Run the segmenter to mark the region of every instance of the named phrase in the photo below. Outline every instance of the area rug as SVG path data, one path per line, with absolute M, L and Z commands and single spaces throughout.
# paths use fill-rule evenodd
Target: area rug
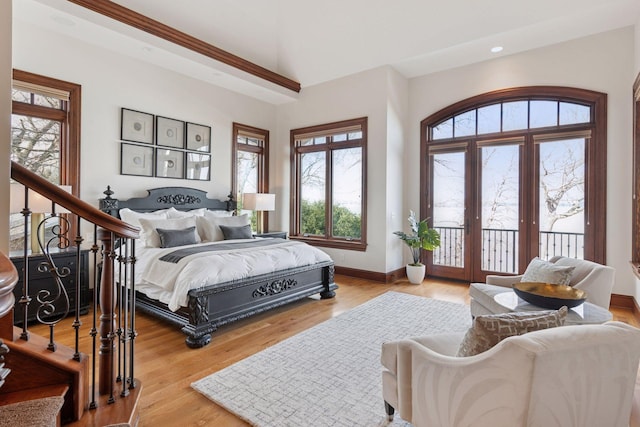
M 267 427 L 328 427 L 383 426 L 404 427 L 410 425 L 397 416 L 391 424 L 387 421 L 382 397 L 380 353 L 382 342 L 423 335 L 444 332 L 465 331 L 471 324 L 468 306 L 396 292 L 388 292 L 382 295 L 251 356 L 192 384 L 193 388 L 254 426 Z

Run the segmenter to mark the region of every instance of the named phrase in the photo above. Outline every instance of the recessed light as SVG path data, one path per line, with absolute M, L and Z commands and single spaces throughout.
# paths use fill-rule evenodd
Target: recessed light
M 503 49 L 503 47 L 501 46 L 495 46 L 491 48 L 491 52 L 493 53 L 497 53 L 502 51 Z

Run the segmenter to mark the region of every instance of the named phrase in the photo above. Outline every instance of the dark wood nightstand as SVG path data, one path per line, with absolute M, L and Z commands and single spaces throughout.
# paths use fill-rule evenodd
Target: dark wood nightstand
M 69 268 L 70 274 L 61 279 L 69 298 L 69 313 L 75 313 L 76 283 L 76 273 L 80 267 L 80 314 L 87 314 L 91 299 L 89 287 L 89 250 L 81 250 L 80 257 L 80 266 L 76 262 L 76 248 L 56 252 L 51 254 L 54 263 L 59 270 L 65 267 Z M 38 266 L 47 259 L 43 254 L 31 254 L 29 258 L 29 295 L 31 299 L 28 309 L 28 321 L 35 320 L 38 308 L 37 297 L 39 291 L 46 290 L 55 295 L 57 291 L 57 284 L 49 271 L 39 271 Z M 18 303 L 22 295 L 22 287 L 24 271 L 24 259 L 22 254 L 11 253 L 11 260 L 19 273 L 19 280 L 13 291 L 16 301 L 14 313 L 14 324 L 22 324 L 24 318 L 22 305 Z M 56 317 L 63 313 L 67 304 L 61 303 L 56 305 L 55 309 L 49 317 Z
M 254 233 L 253 236 L 256 237 L 265 237 L 278 238 L 287 239 L 287 234 L 289 234 L 285 231 L 271 231 L 273 232 Z

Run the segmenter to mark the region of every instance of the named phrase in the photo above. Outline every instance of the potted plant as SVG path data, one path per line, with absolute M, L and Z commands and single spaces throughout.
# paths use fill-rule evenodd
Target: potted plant
M 410 215 L 408 219 L 410 225 L 411 233 L 408 234 L 401 231 L 393 232 L 409 247 L 414 261 L 406 266 L 406 271 L 409 281 L 414 284 L 420 284 L 424 278 L 426 270 L 426 266 L 420 262 L 421 249 L 432 251 L 440 246 L 440 236 L 437 230 L 430 228 L 427 223 L 428 218 L 420 221 L 417 220 L 413 211 L 410 211 Z

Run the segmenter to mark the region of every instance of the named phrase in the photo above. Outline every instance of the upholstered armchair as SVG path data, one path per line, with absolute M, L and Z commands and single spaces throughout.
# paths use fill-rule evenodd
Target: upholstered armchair
M 557 266 L 569 266 L 574 267 L 568 284 L 572 287 L 586 291 L 587 297 L 587 301 L 607 309 L 609 308 L 610 300 L 615 278 L 615 269 L 611 267 L 603 265 L 590 261 L 560 256 L 555 256 L 548 261 Z M 521 281 L 523 275 L 497 276 L 499 275 L 487 275 L 485 281 L 487 284 L 511 288 L 514 283 Z
M 384 368 L 382 375 L 384 401 L 390 420 L 397 409 L 400 417 L 418 427 L 444 427 L 465 426 L 484 427 L 552 426 L 575 427 L 628 426 L 640 354 L 640 330 L 620 322 L 609 322 L 601 325 L 564 326 L 532 332 L 518 336 L 509 337 L 487 351 L 470 357 L 454 357 L 464 334 L 444 334 L 398 341 L 383 344 L 381 360 Z

